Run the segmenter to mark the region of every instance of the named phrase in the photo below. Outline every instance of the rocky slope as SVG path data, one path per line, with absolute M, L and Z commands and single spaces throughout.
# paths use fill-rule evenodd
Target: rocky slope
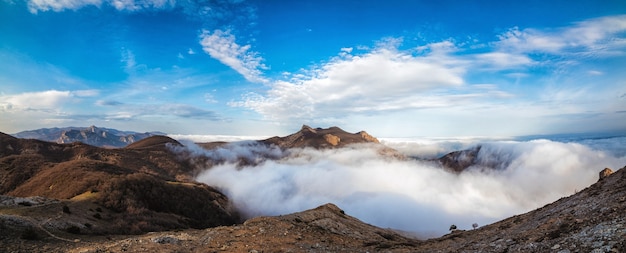
M 66 143 L 80 142 L 94 146 L 114 148 L 120 148 L 145 138 L 156 135 L 164 135 L 163 133 L 157 132 L 151 132 L 141 133 L 129 131 L 120 131 L 115 129 L 101 128 L 94 126 L 88 127 L 76 127 L 54 128 L 45 128 L 34 130 L 24 131 L 14 134 L 15 137 L 27 139 L 35 139 L 45 141 L 53 142 L 61 144 Z

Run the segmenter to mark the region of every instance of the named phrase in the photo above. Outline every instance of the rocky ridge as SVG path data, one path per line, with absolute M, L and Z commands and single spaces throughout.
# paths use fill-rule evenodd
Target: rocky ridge
M 338 127 L 322 128 L 313 128 L 306 125 L 303 125 L 300 131 L 284 137 L 274 137 L 261 141 L 265 143 L 276 145 L 282 148 L 296 148 L 311 147 L 320 149 L 321 148 L 337 148 L 352 144 L 361 143 L 379 143 L 378 139 L 370 135 L 366 132 L 362 131 L 353 134 L 349 133 Z
M 77 142 L 81 142 L 93 146 L 113 148 L 121 148 L 140 140 L 151 136 L 160 135 L 164 135 L 164 133 L 156 132 L 151 132 L 141 133 L 129 131 L 120 131 L 115 129 L 105 128 L 100 128 L 93 125 L 89 127 L 76 127 L 54 128 L 45 128 L 34 130 L 24 131 L 14 134 L 15 137 L 27 139 L 34 139 L 62 144 Z

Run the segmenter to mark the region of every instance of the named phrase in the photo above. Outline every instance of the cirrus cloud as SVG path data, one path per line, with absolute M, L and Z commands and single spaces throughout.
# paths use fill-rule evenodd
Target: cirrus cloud
M 496 46 L 502 50 L 516 52 L 527 53 L 540 52 L 558 54 L 564 54 L 569 52 L 601 54 L 612 54 L 613 49 L 626 47 L 626 39 L 620 38 L 616 38 L 615 35 L 626 31 L 626 15 L 620 15 L 616 16 L 610 16 L 587 20 L 575 23 L 572 26 L 564 27 L 550 31 L 546 31 L 530 28 L 521 30 L 517 27 L 512 28 L 505 33 L 499 36 L 499 41 L 495 42 Z
M 204 30 L 200 36 L 203 50 L 213 58 L 228 66 L 239 73 L 250 82 L 267 82 L 262 76 L 261 70 L 268 68 L 262 63 L 263 59 L 255 52 L 250 50 L 251 46 L 249 45 L 240 45 L 236 43 L 235 36 L 228 30 L 225 31 L 217 29 L 212 32 Z

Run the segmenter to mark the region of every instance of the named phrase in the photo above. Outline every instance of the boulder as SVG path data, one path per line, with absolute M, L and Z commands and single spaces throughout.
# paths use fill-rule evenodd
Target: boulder
M 610 168 L 607 168 L 603 169 L 603 170 L 599 172 L 599 180 L 601 180 L 608 176 L 612 174 L 613 172 Z

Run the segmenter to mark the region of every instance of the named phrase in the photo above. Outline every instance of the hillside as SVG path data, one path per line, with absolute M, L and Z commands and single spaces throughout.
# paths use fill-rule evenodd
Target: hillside
M 118 147 L 123 147 L 145 138 L 156 135 L 164 135 L 163 133 L 157 132 L 151 132 L 141 133 L 129 131 L 123 131 L 107 128 L 101 128 L 94 126 L 88 127 L 76 127 L 54 128 L 45 128 L 20 132 L 13 135 L 15 137 L 27 139 L 34 139 L 62 144 L 67 143 L 80 142 L 94 146 L 113 148 Z
M 397 232 L 368 225 L 352 217 L 333 204 L 327 204 L 314 209 L 282 216 L 253 218 L 239 225 L 218 227 L 201 230 L 192 230 L 161 232 L 127 237 L 84 237 L 69 234 L 69 238 L 77 238 L 81 241 L 65 241 L 57 239 L 27 240 L 21 245 L 10 245 L 12 249 L 25 249 L 42 252 L 47 250 L 73 252 L 143 252 L 147 251 L 188 252 L 263 252 L 268 250 L 286 252 L 483 252 L 626 252 L 626 221 L 623 212 L 626 207 L 626 170 L 623 168 L 578 193 L 533 211 L 506 219 L 474 230 L 464 231 L 454 231 L 444 237 L 422 241 L 405 237 Z M 39 246 L 45 243 L 46 247 L 43 251 Z
M 60 201 L 79 209 L 96 209 L 104 210 L 100 218 L 92 219 L 92 226 L 97 221 L 99 225 L 89 227 L 81 223 L 84 233 L 137 233 L 189 227 L 201 228 L 238 223 L 238 215 L 231 208 L 227 197 L 210 186 L 192 181 L 194 168 L 169 151 L 166 145 L 181 145 L 177 141 L 163 136 L 150 137 L 136 143 L 134 148 L 114 149 L 107 149 L 95 147 L 81 143 L 60 144 L 30 139 L 18 139 L 5 134 L 0 134 L 0 195 L 24 198 L 38 196 Z M 5 208 L 2 212 L 20 212 L 19 205 Z M 56 213 L 45 213 L 46 209 L 42 209 L 38 216 L 42 219 Z M 37 209 L 37 205 L 33 205 L 33 210 Z

